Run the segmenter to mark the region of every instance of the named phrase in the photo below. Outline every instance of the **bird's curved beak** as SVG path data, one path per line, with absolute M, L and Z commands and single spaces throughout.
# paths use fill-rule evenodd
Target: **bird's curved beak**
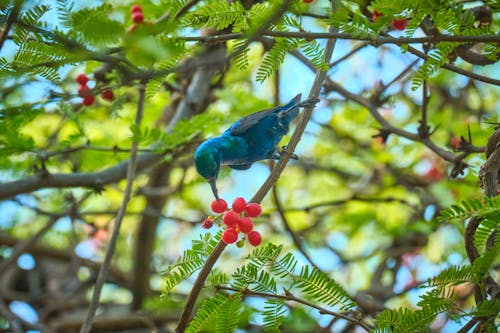
M 216 186 L 216 182 L 215 178 L 211 178 L 213 179 L 209 179 L 208 181 L 211 187 L 213 193 L 217 201 L 218 199 L 219 201 L 218 191 Z

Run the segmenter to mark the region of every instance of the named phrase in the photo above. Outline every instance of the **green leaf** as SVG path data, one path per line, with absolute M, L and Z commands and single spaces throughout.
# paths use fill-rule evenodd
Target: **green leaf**
M 318 302 L 322 302 L 331 306 L 339 305 L 341 309 L 346 310 L 353 308 L 355 304 L 349 295 L 340 284 L 329 278 L 323 273 L 314 268 L 310 268 L 306 265 L 302 267 L 299 277 L 296 278 L 296 285 L 302 292 Z
M 264 325 L 264 331 L 267 332 L 273 332 L 271 333 L 281 332 L 280 327 L 284 320 L 286 314 L 285 301 L 282 299 L 267 299 L 264 306 L 264 311 L 262 312 Z
M 220 308 L 217 313 L 216 324 L 216 332 L 226 333 L 230 333 L 234 332 L 237 327 L 238 322 L 242 312 L 242 295 L 239 293 L 235 293 L 227 296 L 227 300 Z
M 71 13 L 71 36 L 81 39 L 86 42 L 90 43 L 97 46 L 108 46 L 113 43 L 119 41 L 120 37 L 124 35 L 125 31 L 124 27 L 120 22 L 110 19 L 110 15 L 113 8 L 110 4 L 104 4 L 93 8 L 84 8 L 78 11 Z
M 427 286 L 439 286 L 441 287 L 460 284 L 473 281 L 473 275 L 470 266 L 466 265 L 462 266 L 453 266 L 446 269 L 442 271 L 436 276 L 427 280 Z
M 231 299 L 227 296 L 219 293 L 214 297 L 210 298 L 204 301 L 204 302 L 197 312 L 195 316 L 187 328 L 185 332 L 190 333 L 200 332 L 203 327 L 209 322 L 215 319 L 223 308 L 226 303 L 231 302 Z

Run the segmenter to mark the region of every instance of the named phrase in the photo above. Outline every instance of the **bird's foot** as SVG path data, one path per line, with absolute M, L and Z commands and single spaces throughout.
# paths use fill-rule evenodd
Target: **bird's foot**
M 298 155 L 294 153 L 290 153 L 288 150 L 288 148 L 285 144 L 278 153 L 279 153 L 280 156 L 287 153 L 290 154 L 290 159 L 298 160 L 299 159 Z
M 299 103 L 298 104 L 299 107 L 309 107 L 314 106 L 320 101 L 319 98 L 313 97 L 314 98 L 309 98 Z

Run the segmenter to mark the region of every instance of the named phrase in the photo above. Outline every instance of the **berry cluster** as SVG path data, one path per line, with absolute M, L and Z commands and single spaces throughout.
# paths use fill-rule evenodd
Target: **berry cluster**
M 79 85 L 78 92 L 78 96 L 83 98 L 82 104 L 88 106 L 92 105 L 95 101 L 95 97 L 93 91 L 89 88 L 87 84 L 90 80 L 86 74 L 79 74 L 75 80 Z M 101 97 L 106 100 L 110 101 L 114 99 L 114 94 L 111 88 L 104 88 L 101 93 Z
M 258 217 L 262 211 L 261 206 L 257 203 L 246 203 L 245 198 L 239 197 L 232 202 L 232 209 L 228 210 L 228 206 L 225 200 L 219 199 L 212 202 L 211 207 L 213 213 L 222 214 L 222 222 L 224 225 L 225 229 L 222 235 L 222 241 L 227 244 L 231 244 L 237 242 L 239 233 L 245 234 L 250 244 L 257 247 L 262 241 L 262 235 L 257 231 L 253 230 L 253 223 L 252 218 Z M 207 229 L 213 227 L 214 221 L 210 216 L 202 222 L 202 227 Z M 245 238 L 243 238 L 236 244 L 240 247 L 243 246 Z
M 141 6 L 139 5 L 133 5 L 131 8 L 132 21 L 135 23 L 139 24 L 144 22 L 144 17 Z
M 86 74 L 81 74 L 76 77 L 76 82 L 80 85 L 78 89 L 78 96 L 82 97 L 83 99 L 82 103 L 87 106 L 91 105 L 95 102 L 95 98 L 93 93 L 91 89 L 87 86 L 88 81 L 89 83 L 89 79 Z
M 391 25 L 394 29 L 402 31 L 403 30 L 405 30 L 408 24 L 408 19 L 406 18 L 402 19 L 394 19 L 391 21 Z M 381 16 L 383 16 L 383 14 L 374 10 L 372 14 L 372 21 L 374 22 Z
M 136 29 L 145 22 L 144 21 L 144 15 L 142 9 L 140 5 L 133 5 L 131 8 L 131 16 L 133 23 L 127 30 L 128 33 L 130 33 Z

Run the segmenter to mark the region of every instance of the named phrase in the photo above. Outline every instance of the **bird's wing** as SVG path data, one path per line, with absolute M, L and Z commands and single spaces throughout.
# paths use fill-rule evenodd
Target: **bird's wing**
M 268 109 L 257 112 L 249 115 L 240 119 L 231 126 L 229 130 L 230 130 L 231 135 L 238 136 L 243 134 L 250 128 L 254 126 L 269 115 L 278 110 L 281 107 L 277 107 Z
M 238 136 L 244 134 L 248 129 L 252 127 L 258 123 L 267 116 L 273 113 L 280 112 L 286 112 L 294 107 L 299 101 L 300 103 L 301 94 L 298 94 L 288 103 L 284 106 L 280 106 L 264 110 L 254 113 L 242 118 L 233 124 L 229 129 L 231 135 Z

